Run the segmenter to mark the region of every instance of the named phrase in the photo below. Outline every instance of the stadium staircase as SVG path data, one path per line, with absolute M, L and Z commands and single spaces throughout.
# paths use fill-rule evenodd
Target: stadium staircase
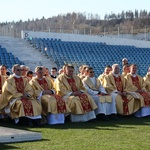
M 11 68 L 14 64 L 18 63 L 20 64 L 24 64 L 29 67 L 30 67 L 31 70 L 34 71 L 35 67 L 41 65 L 43 65 L 50 69 L 50 68 L 55 67 L 57 67 L 55 63 L 54 63 L 49 59 L 48 59 L 39 52 L 35 52 L 33 48 L 25 41 L 18 38 L 8 37 L 4 37 L 0 36 L 0 43 L 1 47 L 0 54 L 1 55 L 0 57 L 1 59 L 0 64 L 4 64 L 5 65 L 9 68 Z M 3 51 L 5 51 L 5 55 L 4 53 Z M 14 61 L 11 60 L 13 59 Z

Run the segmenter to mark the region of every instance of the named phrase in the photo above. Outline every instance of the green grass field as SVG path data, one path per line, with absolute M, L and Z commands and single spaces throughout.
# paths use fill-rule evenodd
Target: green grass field
M 19 127 L 21 129 L 29 130 L 31 131 L 42 132 L 42 138 L 44 138 L 40 141 L 28 142 L 19 143 L 5 144 L 0 144 L 0 150 L 10 149 L 23 150 L 127 150 L 149 150 L 150 148 L 150 117 L 140 118 L 136 118 L 132 116 L 128 117 L 123 117 L 118 121 L 106 121 L 108 122 L 101 121 L 97 121 L 93 123 L 87 122 L 89 123 L 67 123 L 63 125 L 46 125 L 40 128 L 31 128 Z M 18 128 L 18 126 L 13 125 L 9 125 L 5 123 L 1 123 L 1 126 L 16 128 L 17 127 Z

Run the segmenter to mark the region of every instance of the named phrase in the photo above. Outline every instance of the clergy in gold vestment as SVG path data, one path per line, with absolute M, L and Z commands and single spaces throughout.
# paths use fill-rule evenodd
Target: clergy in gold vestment
M 0 75 L 0 105 L 1 105 L 1 97 L 2 91 L 2 87 L 6 79 L 6 76 L 4 76 Z M 2 110 L 0 110 L 0 118 L 3 118 L 4 116 L 3 117 L 4 111 Z M 1 68 L 0 67 L 0 69 L 1 69 Z M 1 106 L 0 106 L 0 107 L 1 107 Z
M 103 85 L 107 92 L 113 96 L 116 97 L 117 110 L 119 114 L 124 115 L 128 115 L 132 114 L 140 109 L 141 105 L 141 103 L 139 99 L 135 99 L 131 94 L 127 93 L 126 89 L 128 85 L 126 84 L 126 80 L 123 76 L 119 74 L 119 66 L 118 64 L 114 64 L 112 67 L 112 73 L 105 77 L 104 80 L 104 85 Z
M 144 78 L 143 78 L 145 83 L 145 87 L 148 93 L 149 91 L 150 93 L 150 68 L 149 68 L 147 73 Z
M 11 118 L 16 120 L 15 121 L 17 124 L 18 122 L 20 117 L 26 117 L 32 119 L 40 119 L 41 117 L 41 113 L 42 111 L 41 106 L 38 102 L 38 101 L 33 98 L 33 94 L 34 92 L 31 86 L 27 81 L 27 80 L 21 77 L 21 69 L 19 64 L 13 66 L 12 70 L 14 74 L 6 80 L 3 86 L 2 91 L 2 98 L 0 104 L 0 109 L 4 109 L 6 113 L 10 114 Z
M 85 78 L 86 74 L 85 76 L 85 69 L 90 66 L 87 65 L 83 65 L 79 67 L 80 74 L 79 72 L 78 76 L 82 79 L 81 80 Z
M 63 97 L 63 99 L 67 102 L 69 107 L 71 111 L 71 121 L 74 122 L 85 122 L 90 120 L 96 118 L 94 111 L 97 107 L 97 106 L 91 96 L 86 93 L 86 90 L 83 85 L 81 80 L 78 76 L 74 75 L 74 67 L 71 65 L 66 65 L 65 69 L 65 73 L 62 74 L 58 76 L 54 83 L 57 93 L 58 94 Z
M 124 65 L 122 69 L 122 75 L 126 78 L 127 75 L 130 71 L 128 63 L 127 65 Z
M 99 115 L 96 117 L 101 118 L 101 115 L 104 119 L 105 117 L 105 120 L 109 120 L 109 118 L 116 119 L 118 119 L 115 114 L 117 113 L 116 108 L 116 103 L 114 98 L 107 94 L 107 93 L 101 84 L 99 80 L 94 77 L 94 71 L 92 67 L 88 67 L 87 69 L 86 67 L 87 74 L 86 72 L 86 77 L 82 80 L 83 84 L 85 87 L 87 91 L 92 97 L 95 101 L 98 107 L 95 111 L 96 115 Z
M 112 70 L 112 67 L 110 66 L 106 66 L 104 71 L 98 78 L 98 79 L 103 86 L 104 77 L 108 75 Z
M 41 99 L 40 100 L 42 105 L 43 111 L 42 111 L 44 116 L 46 116 L 51 115 L 56 116 L 52 118 L 58 118 L 59 116 L 59 114 L 69 113 L 70 111 L 69 107 L 68 106 L 64 100 L 59 96 L 56 93 L 55 95 L 55 90 L 53 86 L 53 79 L 42 76 L 44 75 L 43 68 L 39 66 L 35 68 L 36 77 L 32 78 L 32 80 L 30 82 L 31 85 L 35 91 L 35 98 Z M 64 114 L 62 119 L 64 120 Z M 51 116 L 49 116 L 50 119 Z
M 136 74 L 137 70 L 137 66 L 138 65 L 134 64 L 130 66 L 130 74 L 127 75 L 127 80 L 128 84 L 130 84 L 129 88 L 127 90 L 131 91 L 136 94 L 134 95 L 136 96 L 140 99 L 141 103 L 141 109 L 137 112 L 136 112 L 135 116 L 140 117 L 149 116 L 150 114 L 150 93 L 147 92 L 145 87 L 145 83 L 142 77 Z

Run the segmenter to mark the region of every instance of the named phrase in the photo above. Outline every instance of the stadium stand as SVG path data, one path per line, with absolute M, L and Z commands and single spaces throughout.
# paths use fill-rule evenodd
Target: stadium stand
M 11 52 L 9 54 L 6 49 L 7 48 L 3 48 L 0 44 L 0 65 L 2 65 L 2 64 L 6 66 L 7 66 L 8 70 L 12 70 L 11 69 L 14 64 L 18 64 L 23 65 L 25 64 L 17 58 L 19 57 L 15 57 Z
M 120 45 L 107 45 L 106 43 L 98 42 L 83 42 L 67 41 L 63 41 L 59 39 L 55 39 L 51 38 L 52 39 L 46 38 L 48 39 L 42 38 L 31 38 L 33 39 L 28 39 L 28 40 L 31 45 L 31 46 L 35 48 L 35 50 L 39 50 L 40 52 L 54 61 L 57 65 L 57 66 L 61 67 L 66 63 L 71 63 L 75 64 L 75 66 L 77 69 L 80 65 L 85 64 L 89 65 L 94 68 L 95 72 L 95 75 L 98 76 L 102 73 L 105 67 L 105 66 L 110 65 L 117 63 L 122 67 L 121 61 L 124 57 L 128 58 L 130 64 L 135 63 L 139 66 L 138 74 L 142 75 L 143 77 L 146 73 L 150 63 L 149 58 L 150 52 L 150 48 L 139 48 L 134 46 Z

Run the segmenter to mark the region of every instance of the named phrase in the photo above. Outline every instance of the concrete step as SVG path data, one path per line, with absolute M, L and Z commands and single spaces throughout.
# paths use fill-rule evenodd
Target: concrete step
M 30 141 L 41 140 L 42 138 L 42 134 L 38 132 L 37 134 L 37 132 L 33 132 L 24 130 L 9 128 L 4 127 L 0 127 L 0 143 L 6 143 L 21 142 Z

